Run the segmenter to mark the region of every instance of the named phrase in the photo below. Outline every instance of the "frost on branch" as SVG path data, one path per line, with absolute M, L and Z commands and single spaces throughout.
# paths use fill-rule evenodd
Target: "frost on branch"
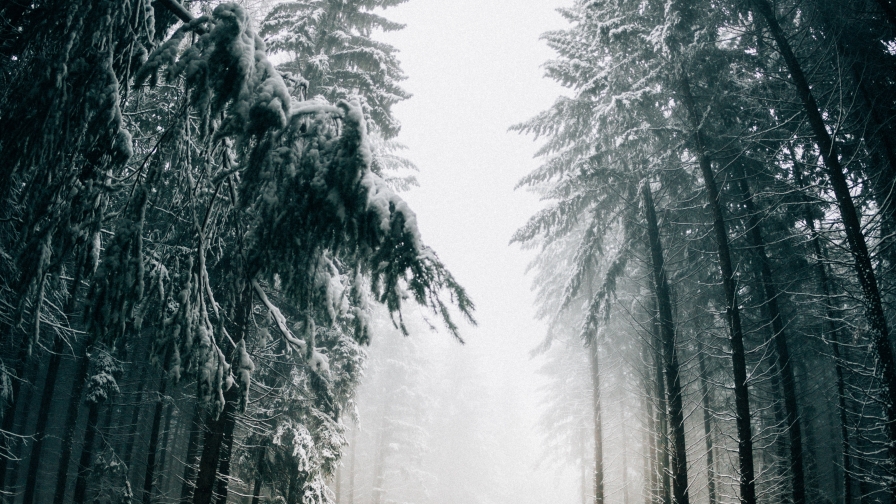
M 289 112 L 290 96 L 282 78 L 267 58 L 265 44 L 252 27 L 248 13 L 238 5 L 227 3 L 216 6 L 211 16 L 199 17 L 181 27 L 151 55 L 136 77 L 138 84 L 149 78 L 153 85 L 161 68 L 165 70 L 165 77 L 169 82 L 183 77 L 190 92 L 193 106 L 202 113 L 204 127 L 212 126 L 211 120 L 223 111 L 225 117 L 217 129 L 218 136 L 259 135 L 271 128 L 282 128 L 286 123 Z M 208 27 L 195 43 L 181 53 L 181 47 L 187 34 L 200 32 L 200 27 Z
M 329 306 L 336 312 L 334 288 L 317 289 L 306 280 L 317 277 L 315 284 L 322 285 L 320 261 L 332 257 L 357 267 L 356 279 L 368 278 L 378 301 L 385 303 L 391 312 L 399 312 L 404 301 L 411 297 L 440 316 L 453 335 L 457 336 L 457 327 L 440 295 L 445 290 L 466 318 L 471 319 L 472 303 L 431 249 L 423 245 L 417 226 L 416 215 L 385 181 L 371 170 L 372 157 L 361 106 L 356 100 L 337 102 L 338 112 L 327 107 L 302 107 L 291 117 L 288 126 L 273 137 L 270 158 L 257 165 L 257 172 L 247 174 L 242 185 L 242 203 L 258 213 L 252 236 L 254 255 L 251 260 L 260 273 L 270 278 L 276 271 L 286 292 L 297 299 L 299 306 Z

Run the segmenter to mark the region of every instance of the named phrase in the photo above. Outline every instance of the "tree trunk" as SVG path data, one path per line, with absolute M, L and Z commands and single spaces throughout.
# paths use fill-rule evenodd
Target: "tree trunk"
M 189 433 L 187 448 L 181 492 L 181 504 L 189 504 L 192 500 L 193 492 L 195 485 L 199 451 L 201 413 L 202 409 L 198 399 L 194 407 L 194 411 L 191 419 L 188 425 Z
M 34 443 L 31 450 L 22 504 L 33 504 L 36 486 L 36 481 L 41 459 L 43 441 L 47 435 L 46 429 L 50 414 L 50 409 L 57 380 L 59 367 L 61 362 L 61 354 L 64 350 L 64 340 L 58 333 L 54 339 L 43 389 L 34 434 Z
M 72 455 L 75 431 L 80 410 L 81 400 L 89 369 L 89 359 L 86 352 L 91 342 L 87 342 L 77 358 L 77 366 L 71 388 L 67 413 L 64 427 L 62 444 L 59 458 L 53 504 L 64 504 L 67 487 L 69 463 Z
M 805 486 L 801 428 L 796 393 L 795 379 L 786 336 L 784 329 L 785 324 L 779 310 L 778 299 L 779 294 L 773 280 L 770 261 L 767 255 L 755 204 L 745 178 L 741 178 L 739 184 L 745 206 L 748 213 L 749 241 L 759 261 L 761 281 L 764 295 L 763 304 L 770 320 L 777 357 L 777 365 L 784 398 L 784 409 L 790 444 L 790 463 L 793 500 L 794 504 L 805 504 Z
M 255 479 L 252 500 L 252 504 L 260 504 L 260 497 L 262 485 L 262 480 L 260 477 Z
M 287 498 L 287 504 L 301 504 L 303 495 L 303 490 L 305 479 L 305 475 L 296 469 L 290 480 Z
M 654 293 L 658 309 L 658 317 L 664 365 L 665 378 L 668 385 L 669 415 L 671 422 L 672 443 L 671 456 L 672 496 L 676 504 L 689 504 L 683 404 L 679 365 L 675 343 L 675 328 L 671 295 L 664 263 L 664 256 L 654 204 L 648 181 L 644 181 L 641 186 L 651 259 Z
M 261 491 L 263 483 L 266 449 L 262 448 L 260 451 L 256 469 L 257 471 L 257 475 L 255 479 L 253 493 L 252 504 L 259 504 Z M 337 504 L 339 504 L 338 499 L 337 500 Z
M 656 390 L 656 384 L 652 377 L 653 366 L 649 365 L 653 362 L 653 353 L 649 338 L 645 338 L 643 357 L 645 365 L 645 410 L 647 421 L 645 465 L 645 483 L 647 487 L 647 504 L 657 504 L 659 496 L 657 469 L 658 471 L 657 454 L 657 419 L 654 412 L 653 403 Z
M 123 452 L 124 462 L 127 467 L 128 473 L 131 474 L 132 465 L 131 463 L 134 457 L 134 450 L 137 438 L 140 432 L 140 414 L 143 408 L 144 402 L 144 395 L 149 365 L 143 365 L 139 376 L 137 388 L 135 392 L 135 404 L 132 406 L 130 424 L 131 428 L 127 436 L 125 446 Z
M 655 370 L 655 394 L 657 398 L 656 442 L 657 485 L 657 502 L 664 504 L 671 504 L 670 459 L 668 428 L 668 412 L 667 397 L 663 367 L 662 350 L 658 311 L 654 309 L 655 315 L 652 326 L 654 347 L 653 357 Z
M 594 504 L 604 504 L 604 471 L 602 445 L 601 399 L 599 370 L 598 363 L 598 347 L 596 342 L 592 339 L 591 343 L 586 349 L 588 352 L 591 370 L 594 438 Z
M 21 384 L 23 380 L 30 348 L 28 335 L 22 335 L 22 340 L 17 353 L 13 379 L 10 380 L 11 391 L 9 400 L 6 404 L 3 413 L 3 419 L 0 425 L 0 493 L 7 490 L 6 473 L 10 460 L 7 454 L 11 453 L 13 447 L 8 443 L 15 424 L 16 408 L 20 394 Z M 15 328 L 9 327 L 9 332 L 13 333 Z
M 98 421 L 100 405 L 100 401 L 91 401 L 89 404 L 86 432 L 78 466 L 78 470 L 73 500 L 73 504 L 85 504 L 88 482 L 88 478 L 92 470 L 94 451 L 94 445 L 98 428 Z
M 351 443 L 352 451 L 350 463 L 349 488 L 349 493 L 348 504 L 355 504 L 355 483 L 356 465 L 357 443 L 357 438 L 358 428 L 354 421 L 352 424 L 352 438 Z
M 219 457 L 219 462 L 217 480 L 217 504 L 227 504 L 227 500 L 230 469 L 230 463 L 234 437 L 233 435 L 236 422 L 236 411 L 234 410 L 230 424 L 226 427 L 222 441 L 221 451 Z
M 896 364 L 890 344 L 888 328 L 876 277 L 856 209 L 839 158 L 839 150 L 826 128 L 823 118 L 801 66 L 787 40 L 770 3 L 766 0 L 752 0 L 758 15 L 765 19 L 797 89 L 827 171 L 840 213 L 850 251 L 854 259 L 854 265 L 862 290 L 866 314 L 872 334 L 872 342 L 878 362 L 877 371 L 881 384 L 886 420 L 885 430 L 888 437 L 888 458 L 891 466 L 896 465 Z M 890 478 L 888 489 L 892 500 L 896 500 L 896 478 Z
M 707 374 L 705 362 L 705 354 L 703 345 L 701 340 L 697 337 L 698 368 L 702 401 L 704 430 L 706 449 L 707 479 L 707 484 L 709 504 L 716 504 L 717 500 L 716 494 L 715 479 L 714 454 L 712 431 L 712 416 L 710 410 L 710 405 Z
M 158 481 L 156 485 L 157 491 L 163 493 L 167 492 L 169 480 L 171 455 L 169 447 L 172 439 L 177 440 L 182 433 L 182 420 L 178 415 L 178 419 L 174 421 L 174 425 L 172 428 L 172 420 L 175 415 L 172 402 L 168 402 L 165 408 L 164 416 L 165 420 L 160 434 L 161 438 L 160 455 L 158 463 L 159 473 Z
M 804 222 L 810 233 L 815 261 L 815 269 L 824 302 L 826 319 L 829 327 L 837 385 L 841 439 L 844 503 L 850 504 L 852 500 L 853 486 L 852 475 L 852 460 L 850 454 L 850 440 L 847 424 L 847 409 L 843 368 L 840 346 L 840 329 L 835 321 L 838 317 L 832 305 L 831 287 L 825 262 L 825 256 L 815 224 L 811 209 L 808 204 L 808 198 L 804 198 Z M 801 190 L 805 187 L 802 175 L 801 165 L 797 161 L 795 154 L 790 150 L 795 182 Z
M 151 504 L 154 478 L 155 478 L 157 447 L 160 433 L 161 421 L 164 410 L 167 385 L 167 376 L 163 371 L 158 396 L 155 406 L 150 438 L 149 443 L 143 491 L 143 504 Z
M 203 447 L 199 463 L 195 489 L 193 493 L 193 504 L 210 504 L 214 492 L 222 449 L 225 444 L 225 439 L 232 436 L 235 425 L 236 408 L 239 397 L 238 387 L 234 386 L 224 393 L 225 401 L 224 409 L 217 418 L 209 418 L 206 422 L 206 433 L 204 437 Z
M 729 329 L 732 358 L 738 443 L 738 460 L 740 472 L 740 499 L 743 504 L 756 504 L 755 478 L 750 409 L 742 325 L 739 311 L 736 282 L 734 275 L 726 226 L 720 202 L 720 197 L 701 128 L 701 122 L 691 91 L 687 75 L 682 71 L 680 81 L 681 96 L 693 133 L 693 148 L 701 170 L 712 215 L 726 305 L 726 317 Z

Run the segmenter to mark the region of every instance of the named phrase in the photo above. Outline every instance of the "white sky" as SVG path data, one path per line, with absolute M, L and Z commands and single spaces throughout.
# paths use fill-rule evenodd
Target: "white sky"
M 432 246 L 476 302 L 479 327 L 463 329 L 467 345 L 457 351 L 467 355 L 482 367 L 485 393 L 509 398 L 505 418 L 487 419 L 500 435 L 501 450 L 514 465 L 502 468 L 494 476 L 505 480 L 509 470 L 517 477 L 511 488 L 498 493 L 516 503 L 576 503 L 578 482 L 570 475 L 535 467 L 541 450 L 532 424 L 538 416 L 536 363 L 528 359 L 528 352 L 544 335 L 544 325 L 534 320 L 531 279 L 523 274 L 531 255 L 507 244 L 512 234 L 540 205 L 532 195 L 512 189 L 519 179 L 539 164 L 533 157 L 536 145 L 531 138 L 508 132 L 507 128 L 549 107 L 563 89 L 544 78 L 540 65 L 554 55 L 538 37 L 545 31 L 565 26 L 555 8 L 572 2 L 568 0 L 414 0 L 384 13 L 390 19 L 407 24 L 407 29 L 381 37 L 401 50 L 400 59 L 409 78 L 404 85 L 415 96 L 395 109 L 403 127 L 399 140 L 409 147 L 407 154 L 420 168 L 421 187 L 403 195 L 416 212 L 424 241 Z

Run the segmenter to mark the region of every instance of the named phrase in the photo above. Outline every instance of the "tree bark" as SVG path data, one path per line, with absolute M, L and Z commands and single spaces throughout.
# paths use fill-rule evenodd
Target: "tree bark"
M 78 470 L 73 500 L 73 504 L 85 504 L 87 491 L 88 478 L 92 470 L 92 466 L 94 457 L 94 445 L 98 428 L 98 421 L 100 405 L 100 401 L 91 401 L 88 406 L 88 415 L 86 431 L 83 445 L 78 466 Z
M 656 393 L 656 381 L 652 379 L 653 359 L 652 345 L 649 343 L 650 339 L 645 338 L 643 357 L 646 368 L 645 373 L 645 412 L 647 420 L 645 467 L 646 474 L 645 481 L 647 488 L 647 503 L 652 504 L 657 504 L 659 499 L 658 478 L 657 440 L 658 424 L 653 405 Z
M 230 463 L 234 438 L 234 432 L 236 421 L 235 416 L 236 412 L 234 409 L 234 416 L 225 430 L 219 460 L 217 480 L 217 504 L 227 504 L 227 500 L 230 470 Z
M 225 438 L 232 436 L 235 425 L 236 406 L 238 399 L 238 387 L 234 386 L 224 393 L 225 405 L 223 410 L 217 418 L 209 418 L 206 423 L 206 433 L 204 437 L 203 447 L 199 463 L 195 489 L 193 493 L 193 504 L 210 504 L 213 496 L 222 449 L 225 444 Z
M 701 340 L 697 337 L 698 368 L 702 401 L 704 430 L 706 450 L 707 478 L 707 484 L 709 504 L 717 504 L 715 481 L 714 452 L 712 432 L 712 416 L 710 410 L 710 405 L 707 374 L 705 362 L 705 351 Z
M 783 322 L 778 303 L 779 294 L 773 280 L 770 262 L 766 252 L 757 211 L 753 198 L 745 178 L 741 178 L 739 184 L 745 206 L 748 213 L 749 240 L 752 248 L 759 261 L 761 282 L 764 296 L 763 303 L 771 323 L 772 335 L 777 355 L 777 366 L 784 397 L 784 410 L 790 444 L 790 461 L 793 504 L 805 504 L 805 485 L 801 427 L 796 394 L 796 384 Z
M 751 426 L 751 420 L 742 325 L 739 309 L 736 281 L 734 275 L 726 224 L 720 202 L 720 197 L 702 131 L 700 127 L 701 121 L 691 91 L 687 75 L 682 71 L 679 81 L 682 101 L 692 130 L 693 148 L 701 170 L 706 190 L 708 203 L 711 208 L 726 306 L 726 317 L 729 328 L 733 370 L 738 447 L 740 499 L 742 504 L 756 504 L 755 475 Z
M 764 18 L 789 71 L 802 103 L 824 163 L 837 203 L 846 235 L 849 249 L 853 257 L 855 270 L 862 289 L 866 315 L 872 334 L 872 343 L 878 362 L 877 371 L 881 384 L 886 420 L 885 430 L 888 437 L 888 458 L 891 466 L 896 465 L 896 363 L 889 340 L 889 332 L 876 277 L 857 211 L 839 159 L 839 149 L 827 130 L 822 115 L 800 64 L 792 50 L 770 3 L 766 0 L 753 0 L 754 9 L 759 17 Z M 887 489 L 892 499 L 896 499 L 896 478 L 890 478 Z
M 47 434 L 46 429 L 61 360 L 61 354 L 64 349 L 64 340 L 58 333 L 54 339 L 43 389 L 34 434 L 34 443 L 31 450 L 22 504 L 32 504 L 34 500 L 37 476 L 41 459 L 43 442 Z
M 591 368 L 592 390 L 593 419 L 594 451 L 594 504 L 604 504 L 604 472 L 602 444 L 601 397 L 600 386 L 600 381 L 598 361 L 598 347 L 596 341 L 593 340 L 587 348 Z
M 663 504 L 671 504 L 670 457 L 668 427 L 668 405 L 662 353 L 662 346 L 658 310 L 654 309 L 654 323 L 652 324 L 654 349 L 653 356 L 655 371 L 655 394 L 657 399 L 656 442 L 657 485 L 657 502 Z
M 354 421 L 352 424 L 352 439 L 351 443 L 352 451 L 350 463 L 349 490 L 348 504 L 355 504 L 355 483 L 356 465 L 357 443 L 357 438 L 358 428 Z
M 29 342 L 30 338 L 28 335 L 22 335 L 22 340 L 16 356 L 16 362 L 14 370 L 14 376 L 10 381 L 11 392 L 9 400 L 4 408 L 2 424 L 0 424 L 0 491 L 7 491 L 6 473 L 10 460 L 7 456 L 13 448 L 9 443 L 9 436 L 13 431 L 15 424 L 16 408 L 20 395 L 21 387 L 28 358 L 30 346 Z M 13 328 L 9 326 L 10 333 L 14 332 Z
M 143 492 L 143 504 L 151 504 L 152 498 L 153 485 L 155 476 L 157 451 L 162 417 L 164 410 L 167 385 L 167 377 L 164 371 L 162 374 L 158 397 L 155 405 L 152 426 L 149 442 Z
M 847 408 L 845 392 L 845 385 L 840 346 L 840 328 L 835 322 L 837 315 L 832 305 L 831 287 L 825 262 L 825 256 L 815 224 L 815 220 L 808 204 L 808 198 L 804 198 L 804 222 L 810 233 L 815 261 L 814 265 L 825 307 L 825 314 L 830 334 L 837 386 L 841 439 L 844 503 L 850 504 L 852 500 L 853 488 L 852 473 L 852 459 L 850 455 L 850 438 L 847 425 Z M 801 166 L 792 150 L 790 152 L 793 165 L 794 177 L 797 186 L 802 190 L 805 186 L 802 176 Z
M 192 500 L 195 483 L 198 462 L 197 457 L 199 453 L 200 429 L 201 413 L 202 409 L 198 400 L 194 406 L 194 411 L 191 419 L 188 425 L 189 433 L 181 492 L 181 504 L 189 504 Z
M 68 480 L 68 469 L 73 449 L 74 437 L 81 404 L 81 400 L 89 369 L 89 359 L 86 352 L 91 342 L 87 342 L 77 358 L 77 365 L 69 396 L 69 403 L 63 433 L 63 440 L 59 458 L 53 504 L 64 504 Z
M 664 256 L 654 204 L 648 180 L 641 184 L 641 192 L 644 209 L 651 259 L 654 293 L 658 309 L 658 317 L 663 357 L 665 378 L 668 385 L 669 413 L 671 424 L 672 442 L 671 457 L 672 497 L 675 504 L 689 504 L 689 499 L 682 390 L 681 390 L 679 363 L 675 343 L 675 328 L 671 295 L 664 260 Z

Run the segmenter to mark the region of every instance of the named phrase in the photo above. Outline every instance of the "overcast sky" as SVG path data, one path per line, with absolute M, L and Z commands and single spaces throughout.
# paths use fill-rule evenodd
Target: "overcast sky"
M 544 78 L 541 64 L 554 55 L 538 37 L 545 31 L 565 26 L 555 9 L 571 0 L 414 0 L 385 12 L 388 18 L 407 24 L 407 29 L 383 37 L 399 49 L 402 64 L 409 78 L 404 85 L 415 96 L 395 109 L 403 127 L 399 140 L 409 147 L 408 155 L 420 168 L 420 187 L 404 195 L 417 215 L 424 241 L 433 247 L 476 302 L 479 326 L 462 331 L 468 345 L 457 350 L 483 366 L 484 390 L 504 396 L 509 401 L 506 418 L 484 420 L 498 423 L 494 428 L 504 433 L 502 450 L 515 465 L 494 474 L 507 476 L 507 470 L 519 477 L 513 501 L 522 503 L 577 502 L 577 481 L 535 468 L 540 450 L 532 425 L 537 416 L 535 363 L 528 358 L 528 351 L 544 336 L 544 326 L 533 318 L 533 296 L 525 268 L 532 255 L 507 245 L 512 234 L 540 205 L 532 195 L 512 189 L 520 178 L 538 165 L 533 139 L 508 132 L 507 128 L 549 107 L 563 88 Z

